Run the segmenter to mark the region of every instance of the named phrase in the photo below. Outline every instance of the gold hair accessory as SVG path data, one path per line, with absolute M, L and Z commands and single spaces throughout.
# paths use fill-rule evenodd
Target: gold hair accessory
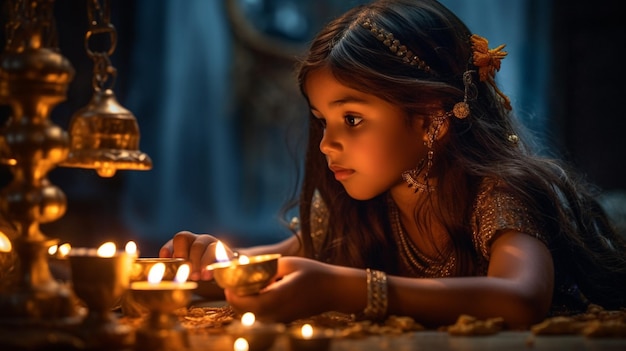
M 415 66 L 428 73 L 432 73 L 431 68 L 422 60 L 405 46 L 401 44 L 399 40 L 395 39 L 393 34 L 379 27 L 369 19 L 365 19 L 362 26 L 374 34 L 379 41 L 389 48 L 389 50 L 397 56 L 402 57 L 403 62 Z
M 475 87 L 472 82 L 472 77 L 471 75 L 473 71 L 469 70 L 464 72 L 463 77 L 464 89 L 464 100 L 455 104 L 453 107 L 452 114 L 459 119 L 463 119 L 469 116 L 470 112 L 470 107 L 468 101 L 471 95 L 472 98 L 475 97 Z
M 461 102 L 459 102 L 454 105 L 452 112 L 454 116 L 460 119 L 463 119 L 470 115 L 470 109 L 468 103 L 465 101 Z
M 505 43 L 493 49 L 488 49 L 488 41 L 479 35 L 473 34 L 471 38 L 473 53 L 473 64 L 478 67 L 479 78 L 481 82 L 486 82 L 492 86 L 495 91 L 504 101 L 505 106 L 508 110 L 512 109 L 509 98 L 497 88 L 495 81 L 495 73 L 500 70 L 501 62 L 502 59 L 507 56 L 507 52 L 501 50 L 505 47 Z

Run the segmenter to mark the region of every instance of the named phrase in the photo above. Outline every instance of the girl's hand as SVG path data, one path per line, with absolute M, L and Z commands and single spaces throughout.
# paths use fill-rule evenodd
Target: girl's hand
M 174 235 L 174 237 L 162 246 L 159 252 L 159 257 L 166 258 L 183 258 L 187 260 L 191 263 L 191 270 L 189 280 L 208 280 L 212 279 L 212 272 L 206 269 L 206 266 L 216 261 L 215 256 L 215 246 L 218 239 L 211 235 L 205 234 L 197 234 L 186 231 L 181 231 Z M 232 252 L 228 252 L 230 249 L 226 248 L 229 256 L 232 256 Z
M 227 300 L 234 310 L 240 313 L 250 312 L 254 313 L 257 319 L 270 322 L 289 322 L 297 319 L 319 314 L 331 310 L 336 303 L 336 297 L 341 291 L 341 287 L 338 282 L 336 267 L 310 259 L 286 256 L 278 259 L 278 270 L 274 282 L 262 290 L 259 294 L 244 296 L 238 296 L 226 288 L 225 295 Z

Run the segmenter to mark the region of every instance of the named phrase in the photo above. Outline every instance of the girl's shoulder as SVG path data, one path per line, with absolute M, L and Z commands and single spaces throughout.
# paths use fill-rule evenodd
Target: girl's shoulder
M 480 184 L 471 215 L 470 222 L 475 248 L 485 259 L 489 260 L 489 247 L 498 234 L 506 230 L 513 230 L 533 236 L 547 243 L 547 238 L 541 224 L 541 220 L 532 216 L 527 204 L 501 179 L 491 178 L 485 178 Z

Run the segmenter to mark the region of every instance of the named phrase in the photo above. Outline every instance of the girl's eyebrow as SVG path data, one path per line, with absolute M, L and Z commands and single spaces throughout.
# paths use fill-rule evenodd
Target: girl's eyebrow
M 328 105 L 330 107 L 334 107 L 349 103 L 356 103 L 367 104 L 369 100 L 363 99 L 365 98 L 349 95 L 346 96 L 341 98 L 330 102 Z M 313 110 L 319 111 L 318 110 L 314 105 L 310 104 L 310 108 Z

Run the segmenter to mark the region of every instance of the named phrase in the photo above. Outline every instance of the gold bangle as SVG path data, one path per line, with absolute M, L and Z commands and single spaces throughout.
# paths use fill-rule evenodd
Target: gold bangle
M 380 320 L 384 319 L 387 313 L 388 302 L 387 287 L 387 277 L 385 272 L 369 269 L 366 269 L 367 293 L 367 305 L 363 312 L 364 317 L 369 320 Z

